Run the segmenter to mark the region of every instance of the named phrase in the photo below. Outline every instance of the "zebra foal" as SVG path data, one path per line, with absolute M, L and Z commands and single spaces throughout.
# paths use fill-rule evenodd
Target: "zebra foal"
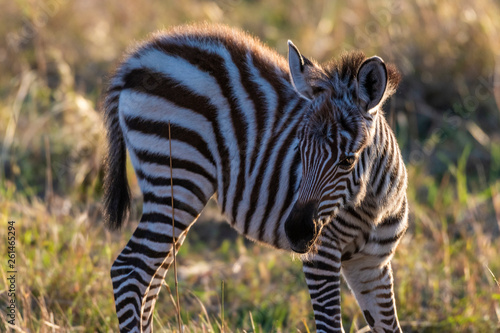
M 223 26 L 194 25 L 179 27 L 156 35 L 132 51 L 118 67 L 112 78 L 106 94 L 104 110 L 109 150 L 106 163 L 104 215 L 109 227 L 118 228 L 127 214 L 130 198 L 125 169 L 127 149 L 143 195 L 143 213 L 138 227 L 112 266 L 111 273 L 120 332 L 151 332 L 154 306 L 163 280 L 172 261 L 172 237 L 179 247 L 209 199 L 215 194 L 219 208 L 233 227 L 247 237 L 283 250 L 305 253 L 303 267 L 315 315 L 317 332 L 342 332 L 340 305 L 340 272 L 344 275 L 373 331 L 380 332 L 400 332 L 393 295 L 390 260 L 407 227 L 406 172 L 396 140 L 381 111 L 381 105 L 394 91 L 399 80 L 397 71 L 377 57 L 367 58 L 362 53 L 351 53 L 324 66 L 315 63 L 302 56 L 290 41 L 288 61 L 247 34 Z M 170 157 L 168 128 L 171 122 L 172 150 Z M 172 159 L 173 198 L 170 183 L 170 158 Z M 175 210 L 175 228 L 172 227 L 172 203 Z

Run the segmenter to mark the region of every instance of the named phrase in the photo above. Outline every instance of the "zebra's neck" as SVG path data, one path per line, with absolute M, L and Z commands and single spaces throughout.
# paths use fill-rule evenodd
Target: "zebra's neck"
M 374 136 L 372 143 L 367 149 L 367 162 L 368 168 L 366 176 L 366 194 L 362 201 L 361 205 L 372 211 L 372 216 L 376 216 L 378 219 L 393 214 L 393 210 L 401 204 L 398 200 L 406 197 L 399 194 L 406 191 L 406 175 L 405 168 L 395 136 L 392 130 L 383 116 L 379 114 L 375 123 Z

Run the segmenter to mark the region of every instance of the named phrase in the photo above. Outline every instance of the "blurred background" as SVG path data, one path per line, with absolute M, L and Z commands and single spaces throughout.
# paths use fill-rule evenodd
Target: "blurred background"
M 100 213 L 104 134 L 99 106 L 106 79 L 126 49 L 157 30 L 189 22 L 219 22 L 247 30 L 286 57 L 287 39 L 292 39 L 304 55 L 322 62 L 355 48 L 397 64 L 404 78 L 398 92 L 385 106 L 386 115 L 396 133 L 408 167 L 411 226 L 393 259 L 397 308 L 405 332 L 500 332 L 500 58 L 500 5 L 496 0 L 412 1 L 384 0 L 323 1 L 275 0 L 156 1 L 108 0 L 0 0 L 0 252 L 5 261 L 0 263 L 0 309 L 4 309 L 7 301 L 7 220 L 16 220 L 17 315 L 15 330 L 19 332 L 116 332 L 118 327 L 109 272 L 111 264 L 129 239 L 141 214 L 141 198 L 132 168 L 128 168 L 134 199 L 130 220 L 120 233 L 104 230 Z M 254 245 L 232 231 L 210 203 L 179 253 L 179 286 L 183 323 L 193 332 L 240 332 L 314 332 L 313 314 L 299 260 L 280 252 Z M 163 288 L 153 321 L 157 332 L 175 332 L 175 311 L 168 288 Z M 366 325 L 354 298 L 343 283 L 342 309 L 345 332 L 355 332 Z M 6 314 L 0 311 L 0 331 L 7 329 Z M 173 272 L 166 280 L 173 287 Z

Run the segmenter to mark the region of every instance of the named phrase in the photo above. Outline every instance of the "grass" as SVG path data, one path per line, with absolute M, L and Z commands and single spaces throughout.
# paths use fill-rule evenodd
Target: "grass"
M 140 216 L 141 198 L 131 166 L 128 170 L 134 198 L 131 219 L 120 233 L 104 230 L 100 210 L 104 134 L 98 106 L 104 79 L 127 46 L 157 29 L 186 22 L 206 20 L 242 27 L 263 39 L 282 54 L 286 54 L 286 39 L 291 38 L 304 54 L 323 61 L 355 47 L 395 63 L 404 75 L 403 84 L 385 108 L 389 120 L 395 129 L 408 166 L 411 225 L 393 260 L 398 313 L 405 332 L 499 332 L 500 328 L 500 160 L 498 68 L 500 57 L 500 7 L 492 1 L 395 2 L 387 0 L 343 2 L 316 1 L 306 6 L 296 0 L 263 2 L 236 0 L 166 2 L 144 5 L 130 0 L 118 1 L 22 0 L 2 3 L 0 19 L 0 71 L 0 239 L 7 237 L 7 221 L 16 220 L 16 254 L 18 315 L 14 332 L 114 332 L 118 330 L 109 271 L 112 263 L 131 235 Z M 182 322 L 192 332 L 259 332 L 314 332 L 313 312 L 299 261 L 288 254 L 262 247 L 243 239 L 224 223 L 211 202 L 191 231 L 177 258 Z M 178 332 L 173 294 L 174 279 L 171 271 L 156 306 L 154 320 L 156 332 Z M 366 324 L 352 294 L 342 285 L 342 315 L 346 332 L 361 331 Z M 7 258 L 0 266 L 0 308 L 5 309 L 7 299 Z M 0 331 L 7 331 L 4 310 L 0 312 Z M 7 243 L 1 241 L 0 253 L 7 253 Z
M 405 237 L 394 259 L 394 266 L 398 311 L 405 331 L 469 331 L 482 332 L 498 330 L 500 287 L 497 280 L 500 267 L 498 259 L 499 237 L 488 232 L 482 219 L 490 214 L 493 200 L 492 193 L 499 196 L 500 182 L 493 185 L 491 193 L 474 195 L 468 192 L 468 205 L 462 206 L 456 192 L 445 179 L 428 193 L 434 207 L 429 207 L 427 202 L 412 206 L 413 218 L 412 229 Z M 70 207 L 63 198 L 55 197 L 51 209 L 42 200 L 35 198 L 29 200 L 15 192 L 11 183 L 2 194 L 5 199 L 0 206 L 0 214 L 16 221 L 17 241 L 17 262 L 18 328 L 25 332 L 76 331 L 117 331 L 109 272 L 112 262 L 131 235 L 135 225 L 131 222 L 122 233 L 111 233 L 103 228 L 94 209 Z M 291 260 L 290 255 L 255 245 L 236 235 L 228 225 L 213 221 L 214 207 L 209 207 L 178 254 L 179 285 L 182 321 L 192 332 L 218 332 L 223 324 L 228 332 L 237 331 L 260 332 L 314 329 L 311 307 L 299 260 Z M 156 306 L 155 325 L 159 331 L 176 331 L 175 307 L 165 287 Z M 365 325 L 354 298 L 343 284 L 343 319 L 347 331 Z M 411 169 L 410 179 L 422 179 L 420 186 L 432 188 L 433 179 Z M 3 284 L 2 289 L 6 288 L 6 269 L 3 265 L 0 269 Z M 168 274 L 166 284 L 174 286 L 173 274 Z M 221 296 L 221 281 L 224 281 L 224 308 Z M 0 250 L 6 252 L 6 245 L 2 242 Z M 416 191 L 410 191 L 410 197 L 413 201 Z

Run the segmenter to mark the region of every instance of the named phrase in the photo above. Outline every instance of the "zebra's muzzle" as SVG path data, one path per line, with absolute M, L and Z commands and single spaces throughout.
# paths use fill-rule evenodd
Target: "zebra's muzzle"
M 285 223 L 285 233 L 290 243 L 291 249 L 295 252 L 303 254 L 309 252 L 312 246 L 315 242 L 321 229 L 321 224 L 315 222 L 314 215 L 317 207 L 317 203 L 311 201 L 304 205 L 296 203 L 292 209 Z

